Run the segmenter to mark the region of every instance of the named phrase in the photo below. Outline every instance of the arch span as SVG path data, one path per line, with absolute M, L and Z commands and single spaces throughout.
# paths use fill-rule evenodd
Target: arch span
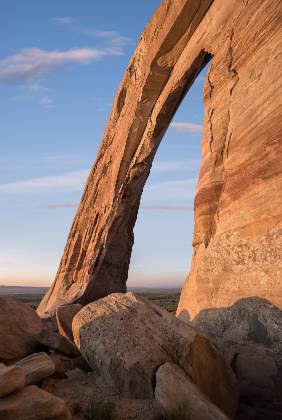
M 111 293 L 125 291 L 133 237 L 133 228 L 137 216 L 141 195 L 157 148 L 176 110 L 198 74 L 213 55 L 213 64 L 206 81 L 204 99 L 206 116 L 203 135 L 201 172 L 195 200 L 195 230 L 193 244 L 195 252 L 190 277 L 184 288 L 178 312 L 187 311 L 192 316 L 207 307 L 228 305 L 255 290 L 256 294 L 281 305 L 282 297 L 275 290 L 275 277 L 278 267 L 277 258 L 274 254 L 263 267 L 250 259 L 259 246 L 260 252 L 266 248 L 266 234 L 273 228 L 273 238 L 277 237 L 277 227 L 282 215 L 277 211 L 279 198 L 268 200 L 274 178 L 281 184 L 281 170 L 279 178 L 279 144 L 276 129 L 272 130 L 270 138 L 265 135 L 271 125 L 278 127 L 278 89 L 274 68 L 279 72 L 278 39 L 280 0 L 232 0 L 225 2 L 218 0 L 164 0 L 145 30 L 118 90 L 95 163 L 88 178 L 80 205 L 74 220 L 55 281 L 38 308 L 39 315 L 53 314 L 59 304 L 73 302 L 86 303 Z M 252 284 L 248 277 L 252 270 L 259 270 L 272 270 L 270 274 Z M 262 220 L 260 233 L 254 234 L 254 218 Z M 262 66 L 266 56 L 272 63 L 272 69 Z M 264 111 L 264 118 L 259 118 L 258 107 Z M 241 278 L 245 280 L 244 287 L 237 285 Z M 262 95 L 257 102 L 257 89 Z M 232 213 L 238 207 L 240 215 Z M 272 96 L 272 103 L 264 102 Z M 264 203 L 257 209 L 257 201 Z

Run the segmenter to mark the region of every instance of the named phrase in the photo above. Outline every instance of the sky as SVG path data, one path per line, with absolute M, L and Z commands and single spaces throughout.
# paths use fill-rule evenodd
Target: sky
M 0 19 L 0 149 L 0 285 L 48 286 L 53 281 L 82 192 L 87 175 L 95 158 L 115 93 L 138 40 L 151 16 L 162 1 L 134 2 L 130 0 L 94 2 L 90 0 L 50 0 L 42 2 L 35 0 L 10 0 L 2 3 Z M 202 94 L 205 68 L 184 99 L 160 146 L 149 178 L 145 187 L 134 232 L 135 236 L 128 281 L 128 286 L 165 287 L 178 287 L 182 285 L 188 272 L 191 259 L 191 243 L 193 231 L 193 202 L 199 167 L 203 113 Z

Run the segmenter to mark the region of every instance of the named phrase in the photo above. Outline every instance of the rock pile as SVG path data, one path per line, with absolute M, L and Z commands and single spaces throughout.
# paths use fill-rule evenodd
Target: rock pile
M 181 403 L 185 404 L 193 419 L 221 419 L 234 416 L 237 408 L 238 395 L 237 384 L 233 373 L 224 360 L 206 338 L 200 334 L 191 326 L 184 323 L 165 310 L 131 293 L 125 294 L 114 294 L 87 305 L 73 318 L 73 334 L 75 342 L 90 366 L 99 373 L 103 382 L 110 391 L 124 398 L 139 399 L 156 399 L 165 410 L 173 409 Z M 165 386 L 169 387 L 169 383 L 174 383 L 174 392 L 165 392 Z
M 46 329 L 41 319 L 31 307 L 14 299 L 0 297 L 0 363 L 0 400 L 0 420 L 8 420 L 17 418 L 21 420 L 37 420 L 50 419 L 63 420 L 73 418 L 64 400 L 56 397 L 40 388 L 44 380 L 53 375 L 64 375 L 69 366 L 76 367 L 76 362 L 80 357 L 79 351 L 71 341 L 56 332 Z M 60 363 L 61 357 L 69 362 L 64 364 Z
M 143 420 L 145 415 L 148 420 L 162 419 L 180 408 L 186 417 L 193 420 L 224 420 L 234 417 L 237 408 L 238 390 L 235 377 L 231 369 L 209 341 L 193 327 L 181 321 L 165 310 L 131 293 L 123 294 L 113 294 L 83 307 L 72 305 L 60 308 L 57 313 L 57 323 L 64 336 L 46 326 L 52 322 L 44 323 L 29 306 L 10 298 L 1 298 L 0 307 L 6 311 L 1 320 L 1 343 L 8 342 L 7 346 L 1 345 L 0 351 L 0 420 L 20 419 L 25 420 L 54 420 L 100 418 L 115 420 Z M 27 344 L 21 348 L 17 348 L 19 342 Z M 73 342 L 68 337 L 73 337 Z

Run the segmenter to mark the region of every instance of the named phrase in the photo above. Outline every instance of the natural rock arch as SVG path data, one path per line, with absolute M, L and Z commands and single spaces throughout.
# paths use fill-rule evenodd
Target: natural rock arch
M 112 109 L 95 163 L 90 173 L 80 205 L 73 223 L 61 263 L 54 283 L 40 304 L 38 311 L 41 316 L 52 314 L 61 303 L 75 302 L 86 303 L 111 293 L 126 291 L 126 283 L 133 239 L 133 229 L 137 215 L 141 196 L 157 148 L 177 108 L 198 74 L 213 55 L 213 62 L 206 81 L 204 91 L 205 119 L 202 143 L 202 164 L 195 200 L 194 254 L 189 279 L 184 286 L 178 311 L 182 315 L 195 316 L 201 309 L 230 305 L 239 298 L 255 295 L 268 299 L 278 306 L 282 307 L 282 293 L 279 284 L 282 269 L 279 260 L 281 253 L 281 183 L 281 124 L 279 120 L 279 82 L 277 78 L 281 65 L 279 27 L 281 20 L 281 2 L 277 0 L 230 0 L 226 3 L 219 0 L 164 0 L 145 29 L 116 95 Z

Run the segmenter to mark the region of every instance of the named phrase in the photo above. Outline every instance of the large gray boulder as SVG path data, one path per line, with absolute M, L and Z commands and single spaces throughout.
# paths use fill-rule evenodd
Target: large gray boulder
M 182 322 L 165 310 L 131 293 L 125 294 L 113 294 L 85 306 L 75 317 L 73 321 L 73 334 L 75 342 L 84 357 L 92 368 L 98 370 L 104 381 L 112 391 L 123 397 L 130 398 L 153 398 L 155 389 L 156 373 L 159 366 L 167 362 L 173 362 L 180 366 L 183 370 L 199 388 L 201 392 L 215 404 L 223 409 L 228 415 L 233 416 L 236 410 L 238 396 L 236 380 L 231 369 L 220 355 L 204 336 L 197 332 L 195 328 Z
M 193 321 L 193 325 L 205 334 L 218 349 L 235 371 L 239 383 L 241 399 L 244 403 L 243 411 L 239 418 L 246 419 L 248 415 L 245 411 L 245 406 L 249 405 L 255 413 L 254 418 L 272 419 L 282 418 L 282 311 L 276 306 L 264 299 L 257 297 L 251 297 L 244 299 L 239 299 L 232 307 L 203 310 Z

